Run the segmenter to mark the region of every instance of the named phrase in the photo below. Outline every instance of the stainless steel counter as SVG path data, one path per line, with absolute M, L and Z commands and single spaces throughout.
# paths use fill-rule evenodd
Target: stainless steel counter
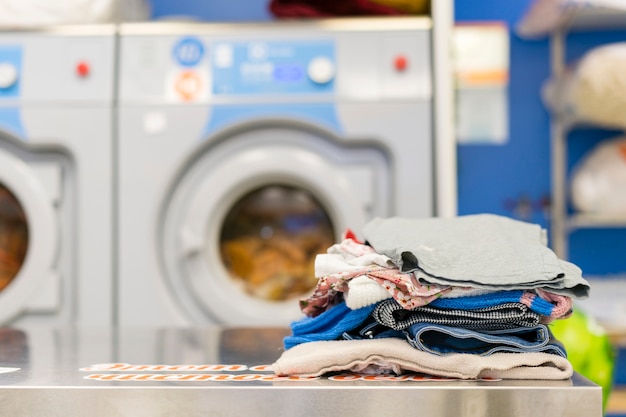
M 426 379 L 418 376 L 391 378 L 356 375 L 327 377 L 314 379 L 278 378 L 266 368 L 281 354 L 282 340 L 289 330 L 278 328 L 204 328 L 148 329 L 144 328 L 20 329 L 0 328 L 0 415 L 15 417 L 85 417 L 104 417 L 269 416 L 403 416 L 520 416 L 601 416 L 601 388 L 576 374 L 570 381 L 470 381 Z

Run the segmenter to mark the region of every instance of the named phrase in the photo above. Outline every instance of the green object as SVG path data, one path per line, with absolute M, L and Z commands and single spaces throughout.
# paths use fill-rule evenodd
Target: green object
M 612 344 L 605 330 L 591 317 L 579 310 L 575 310 L 571 317 L 553 322 L 550 327 L 554 337 L 562 343 L 565 347 L 570 361 L 575 371 L 602 387 L 603 397 L 603 407 L 606 408 L 606 404 L 613 385 L 616 360 L 616 350 Z

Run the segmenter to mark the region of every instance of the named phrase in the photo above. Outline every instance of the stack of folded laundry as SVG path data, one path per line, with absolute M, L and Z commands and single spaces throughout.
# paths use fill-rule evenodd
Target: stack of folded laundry
M 549 325 L 553 320 L 568 318 L 572 312 L 572 300 L 588 298 L 589 286 L 578 267 L 557 257 L 547 246 L 547 233 L 540 226 L 496 215 L 481 214 L 447 218 L 408 219 L 404 218 L 373 219 L 363 229 L 364 243 L 349 232 L 344 239 L 316 257 L 315 272 L 318 282 L 314 292 L 299 303 L 305 318 L 292 324 L 292 334 L 284 339 L 285 350 L 272 367 L 278 375 L 320 376 L 332 372 L 353 372 L 375 374 L 418 372 L 434 376 L 466 379 L 487 378 L 510 379 L 567 379 L 574 373 L 564 348 L 551 334 Z

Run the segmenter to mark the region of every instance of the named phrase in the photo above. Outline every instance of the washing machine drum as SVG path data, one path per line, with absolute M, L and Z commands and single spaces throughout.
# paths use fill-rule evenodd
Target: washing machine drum
M 24 211 L 21 205 L 13 193 L 4 185 L 0 183 L 0 291 L 2 291 L 13 281 L 24 264 L 28 242 L 28 225 Z
M 217 145 L 204 149 L 202 156 L 191 161 L 167 196 L 162 219 L 161 247 L 165 270 L 170 287 L 185 310 L 201 322 L 211 320 L 226 324 L 249 325 L 286 325 L 302 316 L 298 300 L 311 292 L 317 284 L 314 267 L 316 254 L 323 253 L 338 240 L 346 229 L 359 230 L 370 216 L 387 214 L 390 197 L 388 160 L 381 150 L 367 146 L 346 148 L 313 132 L 281 128 L 264 128 L 236 133 Z
M 58 238 L 57 219 L 50 193 L 42 183 L 40 174 L 50 177 L 54 176 L 46 163 L 32 162 L 28 164 L 15 154 L 0 148 L 0 324 L 9 322 L 27 310 L 32 310 L 36 302 L 37 290 L 45 286 L 53 273 L 54 265 L 59 243 Z
M 293 186 L 271 184 L 252 190 L 237 201 L 228 212 L 221 226 L 219 241 L 220 257 L 229 274 L 247 294 L 269 301 L 285 301 L 301 296 L 311 290 L 316 284 L 314 273 L 314 262 L 316 254 L 324 252 L 334 243 L 334 227 L 332 221 L 320 202 L 307 190 Z

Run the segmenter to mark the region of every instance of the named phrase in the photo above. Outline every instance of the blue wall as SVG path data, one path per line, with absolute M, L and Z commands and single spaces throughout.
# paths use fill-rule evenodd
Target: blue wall
M 510 39 L 509 133 L 509 140 L 503 145 L 459 145 L 459 214 L 489 212 L 523 218 L 545 225 L 547 221 L 546 200 L 550 194 L 549 131 L 549 116 L 540 100 L 539 88 L 549 73 L 547 41 L 526 42 L 511 34 Z M 527 8 L 527 1 L 504 2 L 483 0 L 478 2 L 456 1 L 455 18 L 457 22 L 504 21 L 512 28 Z M 516 212 L 521 204 L 528 203 L 531 210 L 528 214 Z
M 518 217 L 516 210 L 520 202 L 529 201 L 532 212 L 527 219 L 549 228 L 549 216 L 544 204 L 550 193 L 550 121 L 549 114 L 540 99 L 541 86 L 550 76 L 548 40 L 522 40 L 510 30 L 509 142 L 502 146 L 459 145 L 459 214 L 491 212 Z M 579 265 L 587 276 L 626 273 L 626 229 L 592 229 L 573 232 L 570 241 L 570 260 Z M 481 21 L 498 20 L 507 22 L 510 28 L 514 28 L 532 0 L 505 2 L 497 0 L 484 0 L 477 2 L 456 0 L 455 21 Z M 568 39 L 567 59 L 570 63 L 592 47 L 603 43 L 626 40 L 626 32 L 596 32 L 570 35 Z M 617 132 L 589 129 L 572 132 L 568 137 L 568 156 L 570 168 L 585 153 L 602 139 L 615 136 Z
M 510 37 L 509 134 L 509 140 L 504 145 L 461 145 L 458 150 L 459 188 L 459 214 L 487 212 L 521 218 L 549 227 L 548 207 L 550 192 L 550 160 L 549 115 L 540 99 L 541 85 L 550 77 L 548 39 L 530 41 L 521 39 L 511 32 Z M 581 267 L 587 275 L 626 273 L 626 229 L 616 230 L 592 230 L 575 232 L 570 241 L 570 259 Z M 235 2 L 183 0 L 151 0 L 152 16 L 156 19 L 172 16 L 184 16 L 205 21 L 260 21 L 273 19 L 267 10 L 268 0 L 248 0 Z M 503 21 L 513 28 L 532 0 L 503 1 L 499 0 L 455 0 L 455 19 L 459 22 Z M 626 39 L 626 34 L 595 33 L 572 36 L 569 43 L 568 58 L 575 59 L 595 44 Z M 600 140 L 616 133 L 596 130 L 575 132 L 570 137 L 570 158 L 573 162 Z
M 183 17 L 205 21 L 257 21 L 268 20 L 272 18 L 267 8 L 268 1 L 260 0 L 214 1 L 216 0 L 201 1 L 195 0 L 147 0 L 151 6 L 152 12 L 152 17 L 156 19 L 169 18 L 173 16 Z

